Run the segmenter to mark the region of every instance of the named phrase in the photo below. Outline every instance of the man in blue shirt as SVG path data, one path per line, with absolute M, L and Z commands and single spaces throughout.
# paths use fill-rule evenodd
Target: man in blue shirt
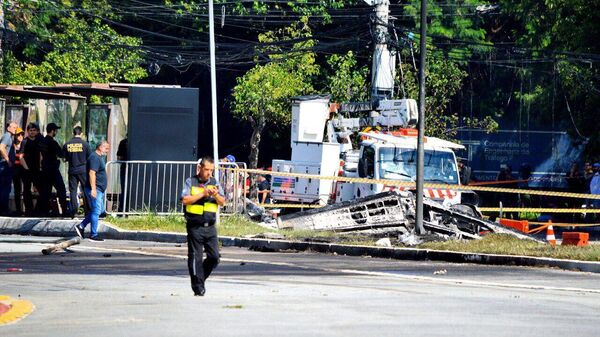
M 88 159 L 87 164 L 88 179 L 85 190 L 86 199 L 85 202 L 85 217 L 81 223 L 75 226 L 75 230 L 78 236 L 82 238 L 86 226 L 91 223 L 91 228 L 90 241 L 96 242 L 105 241 L 99 237 L 97 232 L 100 214 L 104 213 L 104 195 L 107 185 L 107 179 L 105 167 L 105 163 L 103 156 L 107 155 L 109 151 L 109 144 L 105 139 L 96 146 L 96 150 L 92 152 Z

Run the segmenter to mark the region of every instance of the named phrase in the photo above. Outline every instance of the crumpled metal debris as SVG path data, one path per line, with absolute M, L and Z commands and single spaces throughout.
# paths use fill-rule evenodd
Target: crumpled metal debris
M 540 242 L 533 237 L 497 223 L 482 219 L 480 214 L 474 206 L 468 205 L 456 205 L 452 206 L 444 205 L 427 198 L 423 199 L 424 228 L 428 232 L 424 235 L 417 235 L 415 228 L 415 205 L 416 199 L 412 193 L 407 191 L 389 191 L 355 200 L 339 203 L 282 216 L 278 220 L 278 227 L 305 230 L 334 230 L 340 232 L 379 230 L 383 228 L 404 228 L 405 233 L 399 236 L 399 241 L 411 247 L 425 241 L 456 239 L 481 239 L 481 233 L 505 233 L 519 238 Z

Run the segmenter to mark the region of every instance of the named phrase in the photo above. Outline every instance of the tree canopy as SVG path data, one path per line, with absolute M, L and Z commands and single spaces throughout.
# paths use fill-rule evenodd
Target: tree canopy
M 598 119 L 600 42 L 600 3 L 580 0 L 492 0 L 483 3 L 475 0 L 435 1 L 428 2 L 427 133 L 452 138 L 456 129 L 476 126 L 494 130 L 496 121 L 501 128 L 520 129 L 567 130 L 573 138 L 587 144 L 586 156 L 595 160 L 600 147 L 598 132 L 594 122 Z M 207 0 L 53 0 L 49 1 L 13 0 L 4 4 L 5 28 L 2 40 L 3 61 L 0 75 L 2 83 L 41 84 L 68 82 L 149 81 L 161 83 L 201 86 L 208 61 Z M 362 101 L 368 97 L 372 47 L 372 8 L 362 0 L 272 1 L 219 1 L 214 2 L 217 46 L 217 69 L 226 81 L 220 95 L 234 103 L 222 105 L 225 112 L 246 121 L 265 119 L 265 128 L 289 123 L 289 97 L 306 93 L 329 93 L 335 101 Z M 390 47 L 398 51 L 399 61 L 396 96 L 416 98 L 420 0 L 404 0 L 390 3 Z M 289 29 L 299 22 L 304 26 L 295 37 Z
M 269 63 L 256 65 L 245 74 L 237 79 L 237 84 L 233 89 L 232 95 L 234 99 L 232 113 L 239 118 L 246 119 L 252 124 L 253 132 L 250 143 L 251 150 L 250 157 L 250 168 L 256 168 L 258 160 L 258 148 L 261 138 L 261 134 L 267 123 L 289 125 L 291 118 L 291 99 L 296 96 L 308 94 L 314 90 L 312 86 L 312 78 L 319 72 L 319 67 L 315 63 L 315 54 L 307 52 L 301 52 L 283 55 L 278 47 L 274 45 L 268 47 L 270 55 Z M 259 35 L 259 41 L 266 42 L 275 42 L 311 36 L 305 19 L 297 24 L 278 30 Z M 314 43 L 311 39 L 296 43 L 295 48 L 301 50 L 311 47 Z
M 140 65 L 144 62 L 143 53 L 138 49 L 143 41 L 139 38 L 122 35 L 99 19 L 80 14 L 78 10 L 85 11 L 92 8 L 97 11 L 103 11 L 108 16 L 112 16 L 109 1 L 81 1 L 77 2 L 65 1 L 47 2 L 21 0 L 12 2 L 7 17 L 10 26 L 22 39 L 14 43 L 15 50 L 4 53 L 3 82 L 7 83 L 43 85 L 56 83 L 125 82 L 135 82 L 147 75 L 145 69 Z

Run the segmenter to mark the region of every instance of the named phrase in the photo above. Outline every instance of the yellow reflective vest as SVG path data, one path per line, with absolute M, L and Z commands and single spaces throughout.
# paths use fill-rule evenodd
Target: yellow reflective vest
M 189 223 L 214 223 L 216 219 L 216 215 L 218 211 L 218 205 L 214 197 L 205 197 L 190 205 L 185 205 L 184 214 Z M 190 195 L 203 194 L 206 188 L 218 188 L 216 180 L 212 177 L 207 181 L 203 183 L 200 182 L 197 176 L 189 178 L 191 179 L 191 184 Z

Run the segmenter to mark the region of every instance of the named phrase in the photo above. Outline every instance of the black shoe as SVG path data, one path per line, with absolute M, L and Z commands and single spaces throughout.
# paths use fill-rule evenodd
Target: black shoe
M 104 242 L 105 240 L 97 236 L 95 237 L 90 237 L 89 240 L 93 242 Z
M 83 230 L 84 229 L 80 228 L 77 224 L 74 228 L 78 236 L 83 239 Z
M 201 290 L 194 293 L 194 296 L 204 296 L 205 294 L 205 289 L 201 289 Z

